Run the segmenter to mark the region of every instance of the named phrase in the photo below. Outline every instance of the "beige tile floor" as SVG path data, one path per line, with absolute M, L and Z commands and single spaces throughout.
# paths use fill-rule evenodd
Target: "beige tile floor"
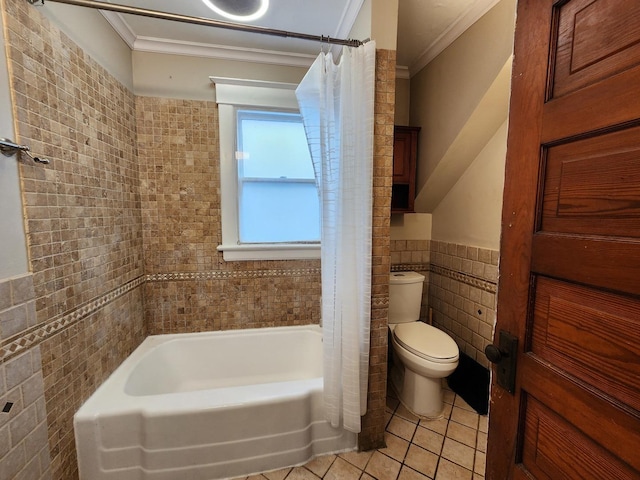
M 316 458 L 303 466 L 278 470 L 248 477 L 242 477 L 243 480 L 312 480 L 322 479 L 331 480 L 422 480 L 426 479 L 445 480 L 475 480 L 484 478 L 488 417 L 478 415 L 464 400 L 446 387 L 444 393 L 445 405 L 444 418 L 431 421 L 421 420 L 413 415 L 390 393 L 387 399 L 387 412 L 388 420 L 385 434 L 386 448 L 367 452 L 353 452 L 337 455 L 328 455 Z

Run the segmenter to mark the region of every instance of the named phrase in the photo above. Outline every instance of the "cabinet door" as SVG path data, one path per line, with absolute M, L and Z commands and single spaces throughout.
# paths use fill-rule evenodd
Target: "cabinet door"
M 417 127 L 395 126 L 394 131 L 393 183 L 392 190 L 392 199 L 391 208 L 392 212 L 413 212 L 414 208 L 418 134 L 421 128 Z
M 412 160 L 413 141 L 412 132 L 400 127 L 396 127 L 394 137 L 393 173 L 393 179 L 394 183 L 398 182 L 409 183 L 411 179 L 411 171 L 412 163 L 415 164 Z

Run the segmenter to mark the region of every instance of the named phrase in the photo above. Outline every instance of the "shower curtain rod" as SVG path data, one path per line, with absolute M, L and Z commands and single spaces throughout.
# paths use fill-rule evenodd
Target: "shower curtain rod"
M 358 40 L 348 39 L 338 39 L 327 36 L 314 35 L 280 30 L 257 26 L 240 24 L 210 19 L 203 17 L 196 17 L 129 6 L 92 0 L 46 0 L 61 3 L 129 14 L 179 22 L 254 33 L 313 41 L 324 43 L 358 47 L 366 42 Z M 26 0 L 33 5 L 39 4 L 44 6 L 45 0 Z

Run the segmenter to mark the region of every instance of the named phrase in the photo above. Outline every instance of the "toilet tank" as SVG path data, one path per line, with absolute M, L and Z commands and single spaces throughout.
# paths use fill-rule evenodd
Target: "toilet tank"
M 389 298 L 389 324 L 393 324 L 411 322 L 419 320 L 421 305 L 423 285 L 425 277 L 417 272 L 392 272 L 390 275 Z

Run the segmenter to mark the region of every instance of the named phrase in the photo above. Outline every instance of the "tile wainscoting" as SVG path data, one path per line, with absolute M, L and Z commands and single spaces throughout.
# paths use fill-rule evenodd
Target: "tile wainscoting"
M 32 274 L 0 280 L 0 478 L 7 479 L 43 480 L 51 477 L 50 465 L 51 461 L 47 432 L 47 414 L 44 396 L 44 386 L 41 365 L 41 352 L 38 344 L 17 348 L 4 348 L 16 341 L 35 324 L 35 297 Z
M 262 270 L 214 271 L 191 273 L 150 274 L 146 276 L 145 292 L 146 320 L 150 334 L 173 333 L 184 333 L 219 330 L 299 325 L 320 322 L 320 266 L 308 268 L 283 268 Z
M 433 320 L 434 324 L 451 335 L 457 342 L 461 350 L 483 366 L 488 367 L 488 362 L 484 354 L 484 349 L 488 343 L 492 343 L 493 333 L 496 317 L 496 299 L 499 251 L 443 242 L 432 241 L 429 304 L 433 311 Z
M 0 440 L 7 437 L 8 443 L 0 442 L 0 478 L 21 478 L 28 479 L 77 477 L 77 470 L 73 432 L 73 415 L 78 408 L 146 336 L 142 306 L 142 288 L 144 277 L 139 278 L 81 305 L 73 311 L 36 325 L 24 328 L 13 335 L 0 337 L 0 409 L 8 403 L 14 404 L 8 412 L 0 414 Z M 15 311 L 24 307 L 29 318 L 33 315 L 35 299 L 31 285 L 31 297 L 19 303 L 14 300 L 13 304 L 0 313 L 1 323 L 14 325 L 24 315 Z M 29 292 L 28 280 L 32 275 L 0 282 L 0 292 L 7 293 L 6 286 L 20 285 L 20 292 Z

